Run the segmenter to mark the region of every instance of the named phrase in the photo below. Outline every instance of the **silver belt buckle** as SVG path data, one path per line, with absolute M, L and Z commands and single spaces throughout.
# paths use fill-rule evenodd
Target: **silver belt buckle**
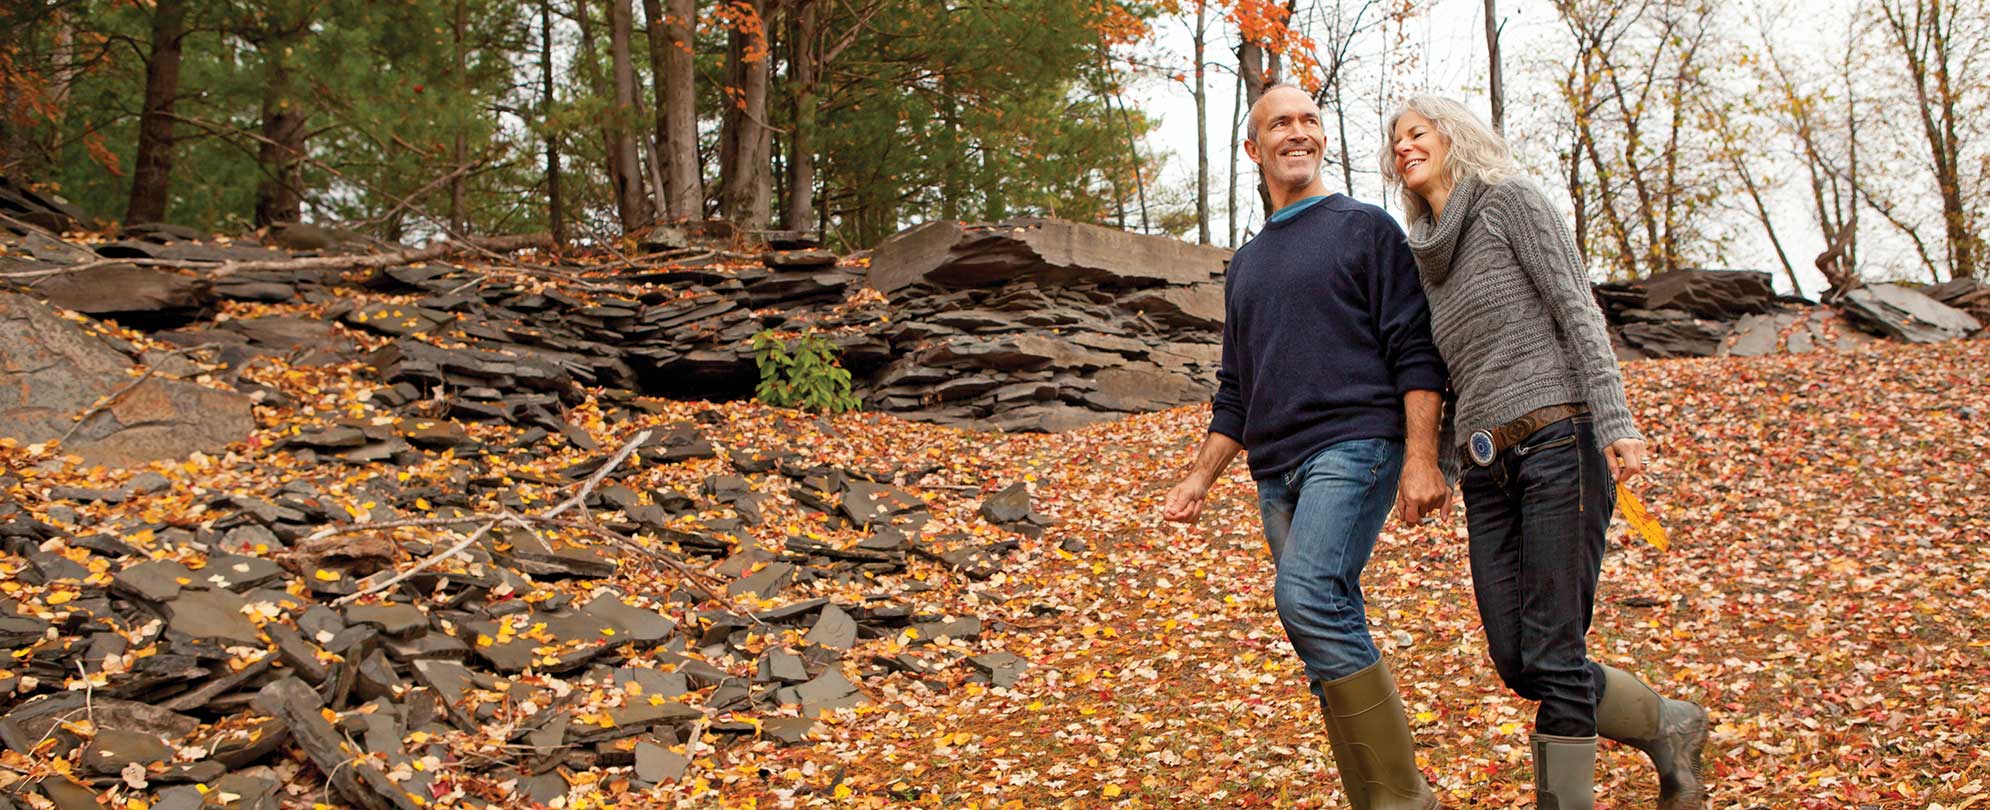
M 1482 467 L 1490 465 L 1496 456 L 1495 447 L 1492 435 L 1489 430 L 1477 430 L 1470 435 L 1468 441 L 1468 449 L 1470 457 L 1475 464 Z

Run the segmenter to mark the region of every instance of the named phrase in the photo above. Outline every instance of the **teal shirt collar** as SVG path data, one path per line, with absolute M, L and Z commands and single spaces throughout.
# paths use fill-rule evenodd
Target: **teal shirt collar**
M 1281 208 L 1268 218 L 1268 222 L 1275 223 L 1291 219 L 1313 205 L 1325 199 L 1331 195 L 1315 195 L 1292 202 Z

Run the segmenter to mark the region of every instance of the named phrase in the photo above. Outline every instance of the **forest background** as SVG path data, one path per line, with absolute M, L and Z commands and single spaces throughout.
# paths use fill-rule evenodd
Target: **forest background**
M 297 220 L 339 225 L 390 240 L 550 230 L 561 242 L 606 243 L 668 220 L 723 218 L 746 227 L 817 231 L 832 248 L 862 249 L 920 220 L 1054 216 L 1232 246 L 1249 237 L 1264 202 L 1238 144 L 1242 112 L 1268 82 L 1295 82 L 1316 94 L 1329 118 L 1329 185 L 1386 204 L 1375 167 L 1381 116 L 1407 94 L 1431 91 L 1466 99 L 1509 133 L 1530 172 L 1563 199 L 1596 277 L 1626 280 L 1681 267 L 1742 266 L 1775 271 L 1782 290 L 1817 296 L 1857 278 L 1937 282 L 1990 274 L 1990 6 L 1953 0 L 1014 0 L 995 2 L 874 0 L 35 0 L 0 10 L 0 169 L 12 180 L 58 192 L 103 220 L 162 221 L 226 233 Z

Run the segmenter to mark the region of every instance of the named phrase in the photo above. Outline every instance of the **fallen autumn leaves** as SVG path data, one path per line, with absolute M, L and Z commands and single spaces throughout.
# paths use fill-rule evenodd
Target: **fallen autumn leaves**
M 704 733 L 681 782 L 635 791 L 624 765 L 576 774 L 567 806 L 621 806 L 1326 807 L 1341 803 L 1303 679 L 1271 611 L 1270 578 L 1249 483 L 1239 467 L 1218 486 L 1199 529 L 1161 525 L 1156 502 L 1206 423 L 1206 410 L 1189 407 L 1059 435 L 975 435 L 863 413 L 818 421 L 751 405 L 662 403 L 652 417 L 614 424 L 586 405 L 568 415 L 605 448 L 547 453 L 546 470 L 601 456 L 638 430 L 701 418 L 713 443 L 730 450 L 788 448 L 815 465 L 934 470 L 912 486 L 934 515 L 929 530 L 1018 542 L 1020 548 L 989 579 L 970 579 L 926 559 L 858 588 L 819 580 L 807 592 L 846 604 L 872 591 L 916 592 L 922 608 L 988 619 L 979 641 L 938 640 L 965 653 L 1013 652 L 1031 664 L 1012 688 L 984 686 L 966 660 L 925 678 L 899 672 L 860 680 L 870 706 L 839 710 L 810 745 L 790 749 L 763 735 Z M 1643 494 L 1674 536 L 1664 555 L 1615 530 L 1592 641 L 1593 654 L 1710 705 L 1718 725 L 1709 762 L 1718 807 L 1975 807 L 1990 776 L 1983 701 L 1990 616 L 1990 485 L 1983 470 L 1990 342 L 1972 342 L 1830 355 L 1637 363 L 1626 367 L 1632 398 L 1659 458 Z M 1527 804 L 1525 740 L 1532 708 L 1500 689 L 1484 657 L 1456 529 L 1390 527 L 1365 582 L 1377 638 L 1396 667 L 1430 773 L 1449 807 L 1513 807 Z M 45 471 L 51 448 L 0 449 L 17 500 L 43 517 L 56 505 L 90 519 L 185 520 L 201 492 L 267 493 L 308 469 L 289 454 L 263 450 L 161 470 L 173 486 L 117 504 L 50 501 L 53 486 L 116 489 L 131 473 Z M 292 413 L 261 412 L 266 448 L 299 421 L 368 414 L 358 383 L 335 367 L 271 369 L 265 382 L 302 405 Z M 977 517 L 979 498 L 1016 479 L 1033 482 L 1036 509 L 1057 524 L 1041 538 L 1018 537 Z M 1655 790 L 1635 752 L 1605 748 L 1599 807 L 1647 806 Z M 770 545 L 795 535 L 847 540 L 781 496 L 754 535 Z M 724 467 L 714 460 L 639 469 L 631 485 L 689 488 Z M 424 767 L 452 781 L 481 751 L 476 735 L 456 735 Z M 677 574 L 629 565 L 610 583 L 628 593 L 667 593 Z M 18 585 L 8 594 L 27 612 L 59 610 L 74 591 Z M 864 640 L 846 656 L 851 669 L 923 641 L 902 635 Z M 434 796 L 429 806 L 524 803 L 492 785 Z M 291 762 L 296 804 L 330 800 L 314 767 Z M 564 497 L 519 467 L 518 498 L 535 511 Z M 459 460 L 443 456 L 405 472 L 419 481 L 446 481 Z M 359 467 L 321 485 L 333 498 L 359 494 Z M 783 627 L 749 637 L 756 648 L 796 642 Z M 10 755 L 0 766 L 21 774 L 55 766 Z M 489 439 L 507 428 L 473 426 Z

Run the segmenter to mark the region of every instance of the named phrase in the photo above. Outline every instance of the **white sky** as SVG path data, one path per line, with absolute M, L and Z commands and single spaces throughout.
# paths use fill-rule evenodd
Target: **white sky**
M 1499 0 L 1509 132 L 1525 168 L 1553 196 L 1566 196 L 1553 155 L 1554 132 L 1547 125 L 1562 104 L 1551 76 L 1570 55 L 1550 0 Z M 1407 52 L 1373 53 L 1356 75 L 1372 99 L 1385 82 L 1393 85 L 1379 94 L 1391 99 L 1420 90 L 1458 98 L 1488 118 L 1482 0 L 1425 0 L 1404 32 L 1406 41 L 1424 57 L 1385 77 L 1381 64 L 1403 58 Z M 1157 78 L 1147 80 L 1134 91 L 1161 125 L 1143 146 L 1168 155 L 1157 186 L 1193 195 L 1195 149 L 1193 95 L 1185 84 Z M 1220 245 L 1228 241 L 1224 188 L 1234 85 L 1232 35 L 1220 22 L 1211 25 L 1209 60 L 1220 67 L 1208 71 L 1211 214 L 1213 240 Z M 1809 295 L 1815 296 L 1825 284 L 1809 261 L 1824 248 L 1802 188 L 1792 181 L 1771 195 L 1771 208 L 1781 240 Z M 1727 261 L 1731 267 L 1771 271 L 1779 291 L 1790 285 L 1752 213 L 1740 208 L 1715 214 L 1736 236 Z M 1381 125 L 1370 101 L 1365 111 L 1347 122 L 1356 173 L 1352 196 L 1396 209 L 1392 201 L 1383 201 L 1379 179 L 1373 169 Z M 1792 0 L 1796 14 L 1785 17 L 1782 32 L 1799 41 L 1825 42 L 1835 39 L 1854 0 Z M 1162 54 L 1155 61 L 1182 66 L 1191 65 L 1190 18 L 1156 20 Z M 1239 231 L 1252 230 L 1262 218 L 1255 192 L 1255 166 L 1239 153 Z M 1869 225 L 1861 231 L 1862 247 L 1869 259 L 1888 247 L 1886 234 Z M 1345 192 L 1337 167 L 1326 167 L 1329 189 Z M 1371 32 L 1366 38 L 1378 51 L 1386 37 Z M 1302 6 L 1334 0 L 1307 0 Z

